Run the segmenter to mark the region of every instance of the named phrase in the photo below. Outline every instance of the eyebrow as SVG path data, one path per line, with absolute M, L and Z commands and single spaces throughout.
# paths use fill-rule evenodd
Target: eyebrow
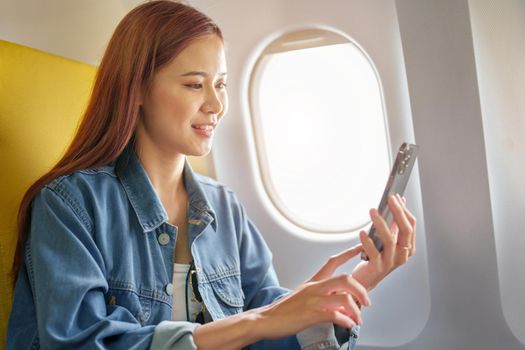
M 180 76 L 188 76 L 197 75 L 201 76 L 205 78 L 206 78 L 210 75 L 206 72 L 198 71 L 192 71 L 185 73 Z M 221 76 L 224 76 L 228 73 L 226 72 L 222 72 L 217 75 Z

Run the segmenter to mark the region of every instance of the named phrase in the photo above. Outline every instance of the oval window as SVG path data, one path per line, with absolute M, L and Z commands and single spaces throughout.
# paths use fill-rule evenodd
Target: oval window
M 368 209 L 378 205 L 388 174 L 390 165 L 388 128 L 383 105 L 381 85 L 373 63 L 359 46 L 342 35 L 326 30 L 310 29 L 285 34 L 266 47 L 257 61 L 250 82 L 250 105 L 258 156 L 258 161 L 264 186 L 272 202 L 281 213 L 296 225 L 313 232 L 352 232 L 363 228 L 370 223 Z

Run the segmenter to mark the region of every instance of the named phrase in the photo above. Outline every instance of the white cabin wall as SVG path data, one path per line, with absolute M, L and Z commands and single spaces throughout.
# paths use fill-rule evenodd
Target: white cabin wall
M 403 45 L 415 132 L 422 150 L 419 162 L 425 212 L 430 214 L 424 218 L 427 232 L 432 303 L 430 320 L 421 336 L 404 349 L 518 349 L 523 347 L 513 335 L 505 322 L 501 307 L 495 244 L 482 119 L 468 4 L 468 0 L 396 0 Z
M 0 5 L 0 38 L 9 41 L 89 64 L 98 65 L 111 34 L 120 20 L 128 11 L 131 7 L 130 1 L 81 0 L 83 1 L 53 0 L 40 1 L 36 0 L 1 0 Z
M 501 292 L 501 301 L 506 321 L 516 337 L 525 345 L 525 237 L 523 233 L 525 225 L 525 131 L 525 1 L 517 0 L 494 1 L 490 0 L 470 0 L 469 5 L 472 22 L 472 29 L 483 120 L 493 218 L 494 222 L 499 280 Z

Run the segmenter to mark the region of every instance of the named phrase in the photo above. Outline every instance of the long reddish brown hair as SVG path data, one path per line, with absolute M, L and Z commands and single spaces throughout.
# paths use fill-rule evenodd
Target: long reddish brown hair
M 118 25 L 109 42 L 97 72 L 91 97 L 74 139 L 63 156 L 51 170 L 37 180 L 26 192 L 19 207 L 17 224 L 18 239 L 12 268 L 13 286 L 23 263 L 24 247 L 28 237 L 31 217 L 31 204 L 35 196 L 43 187 L 54 179 L 78 170 L 93 168 L 108 164 L 117 158 L 132 139 L 137 122 L 139 110 L 139 99 L 142 93 L 146 93 L 155 72 L 171 60 L 193 40 L 214 34 L 223 39 L 220 29 L 210 18 L 194 8 L 179 2 L 165 0 L 163 1 L 150 1 L 135 8 L 124 17 Z

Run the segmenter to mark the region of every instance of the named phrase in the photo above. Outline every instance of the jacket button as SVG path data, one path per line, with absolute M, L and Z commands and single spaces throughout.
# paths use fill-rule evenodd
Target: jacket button
M 173 294 L 173 288 L 174 290 L 173 284 L 169 283 L 168 283 L 165 288 L 166 294 L 170 296 L 174 295 Z
M 158 242 L 162 245 L 167 245 L 170 241 L 170 237 L 167 233 L 163 233 L 158 236 Z

